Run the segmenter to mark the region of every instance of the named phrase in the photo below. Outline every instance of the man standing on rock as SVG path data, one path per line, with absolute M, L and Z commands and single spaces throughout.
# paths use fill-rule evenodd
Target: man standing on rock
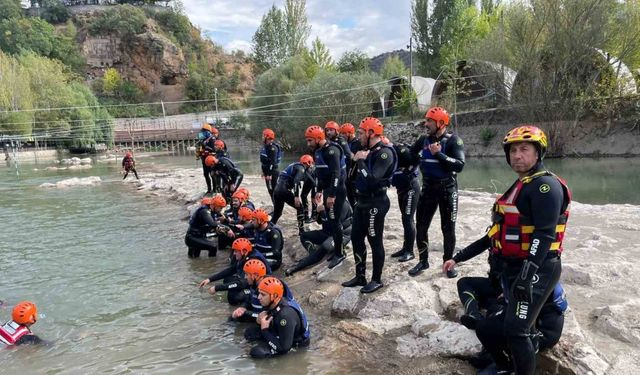
M 385 255 L 383 241 L 384 219 L 390 207 L 390 201 L 387 195 L 387 191 L 397 164 L 397 158 L 393 147 L 387 145 L 382 141 L 383 133 L 383 124 L 376 118 L 368 117 L 363 119 L 358 130 L 360 141 L 364 149 L 357 152 L 353 159 L 356 164 L 356 173 L 355 183 L 357 203 L 354 210 L 351 237 L 355 261 L 356 276 L 352 279 L 341 284 L 345 287 L 363 286 L 360 293 L 371 293 L 383 287 L 381 279 Z M 373 267 L 371 281 L 367 284 L 365 275 L 366 267 L 366 252 L 365 237 L 367 238 L 372 250 Z
M 465 161 L 462 139 L 456 135 L 446 131 L 450 121 L 449 115 L 442 107 L 433 107 L 427 111 L 425 125 L 428 134 L 420 136 L 411 148 L 412 155 L 419 157 L 420 168 L 423 180 L 416 216 L 417 222 L 417 230 L 416 237 L 419 254 L 419 263 L 408 272 L 410 276 L 417 276 L 429 267 L 428 256 L 429 245 L 428 230 L 435 212 L 439 209 L 441 220 L 441 227 L 443 234 L 444 261 L 451 259 L 455 246 L 455 225 L 457 217 L 458 200 L 457 173 L 462 171 Z M 452 268 L 447 271 L 448 278 L 453 278 L 457 276 L 456 270 Z
M 270 197 L 273 203 L 274 198 L 273 195 L 277 180 L 280 173 L 279 168 L 279 164 L 282 158 L 282 148 L 280 144 L 275 141 L 275 132 L 268 128 L 263 130 L 263 139 L 264 145 L 260 154 L 260 160 L 262 169 L 262 173 Z
M 546 170 L 542 162 L 548 144 L 546 134 L 536 126 L 524 125 L 509 131 L 502 142 L 507 162 L 518 175 L 518 179 L 494 204 L 492 219 L 493 224 L 487 235 L 468 246 L 475 248 L 478 254 L 488 248 L 505 263 L 502 279 L 506 302 L 504 325 L 507 345 L 517 374 L 533 375 L 536 367 L 535 357 L 536 351 L 532 342 L 531 331 L 545 302 L 553 291 L 561 275 L 561 262 L 560 258 L 571 198 L 571 193 L 563 180 Z M 445 273 L 456 265 L 455 258 L 446 261 L 442 268 Z M 499 366 L 499 359 L 493 358 Z

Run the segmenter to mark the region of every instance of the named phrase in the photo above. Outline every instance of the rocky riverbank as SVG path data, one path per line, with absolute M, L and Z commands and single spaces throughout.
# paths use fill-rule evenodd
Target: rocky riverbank
M 439 260 L 442 254 L 442 237 L 435 217 L 430 234 L 432 249 L 432 268 L 419 277 L 411 278 L 406 273 L 413 263 L 399 263 L 387 256 L 383 277 L 385 288 L 372 295 L 360 295 L 356 289 L 342 288 L 339 283 L 353 276 L 353 255 L 333 270 L 327 270 L 325 262 L 286 279 L 311 317 L 314 344 L 312 349 L 338 356 L 358 356 L 369 373 L 422 374 L 474 374 L 474 370 L 464 359 L 479 353 L 480 345 L 473 333 L 458 323 L 462 308 L 457 296 L 455 280 L 446 279 L 441 273 Z M 563 280 L 570 304 L 561 341 L 554 349 L 539 355 L 539 368 L 549 374 L 640 374 L 640 319 L 637 312 L 640 307 L 640 264 L 635 261 L 640 255 L 640 222 L 640 207 L 629 205 L 588 205 L 575 202 L 572 208 L 563 257 Z M 167 197 L 171 201 L 189 208 L 195 205 L 202 194 L 204 183 L 199 168 L 149 172 L 139 181 L 124 181 L 135 185 L 141 194 Z M 489 213 L 494 197 L 487 193 L 460 191 L 457 233 L 458 250 L 481 236 L 489 225 Z M 305 255 L 296 233 L 294 211 L 287 207 L 280 222 L 285 234 L 284 268 Z M 388 254 L 398 249 L 402 242 L 402 228 L 395 190 L 390 190 L 392 205 L 385 223 L 385 247 Z M 260 208 L 271 204 L 262 180 L 257 176 L 246 176 L 243 183 L 251 192 L 253 202 Z M 484 255 L 459 266 L 460 276 L 485 275 L 488 267 Z M 368 272 L 372 268 L 368 256 Z

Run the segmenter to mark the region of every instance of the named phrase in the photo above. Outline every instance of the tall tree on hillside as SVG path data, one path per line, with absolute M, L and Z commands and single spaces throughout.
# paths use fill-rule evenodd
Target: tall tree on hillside
M 338 62 L 337 67 L 340 72 L 365 72 L 369 70 L 369 59 L 366 54 L 358 49 L 353 49 L 355 50 L 348 51 L 344 53 Z
M 310 31 L 308 24 L 306 13 L 306 5 L 305 0 L 287 0 L 284 11 L 280 10 L 274 4 L 270 9 L 263 17 L 260 25 L 253 36 L 253 49 L 254 59 L 258 72 L 263 72 L 272 67 L 278 66 L 291 57 L 301 53 L 305 48 L 305 44 Z
M 316 39 L 312 43 L 312 47 L 310 51 L 310 56 L 313 61 L 321 68 L 326 69 L 331 68 L 335 65 L 328 49 L 324 43 L 322 43 L 318 36 Z
M 418 64 L 418 71 L 426 75 L 430 75 L 429 67 L 435 64 L 435 60 L 428 44 L 430 40 L 429 17 L 428 6 L 429 0 L 413 0 L 412 6 L 411 19 L 412 38 L 416 43 L 416 56 Z

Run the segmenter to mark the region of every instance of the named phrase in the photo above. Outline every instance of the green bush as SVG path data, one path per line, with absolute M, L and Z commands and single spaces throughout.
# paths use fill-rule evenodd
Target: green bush
M 15 18 L 23 18 L 23 13 L 20 0 L 0 0 L 0 20 L 10 19 Z
M 489 145 L 491 141 L 497 134 L 497 130 L 496 129 L 486 128 L 486 127 L 481 129 L 479 134 L 482 142 L 485 147 Z
M 135 35 L 143 32 L 146 24 L 147 18 L 143 10 L 139 8 L 129 5 L 121 5 L 112 7 L 101 13 L 95 19 L 89 26 L 89 33 L 92 35 L 115 34 L 125 38 L 129 38 Z
M 41 18 L 52 24 L 56 24 L 65 23 L 71 16 L 71 14 L 67 7 L 62 4 L 59 0 L 51 0 L 43 2 L 43 8 L 40 14 Z

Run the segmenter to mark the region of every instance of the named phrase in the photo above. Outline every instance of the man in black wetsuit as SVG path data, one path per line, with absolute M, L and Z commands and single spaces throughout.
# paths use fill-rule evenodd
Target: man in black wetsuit
M 275 141 L 275 132 L 270 129 L 263 129 L 263 139 L 264 145 L 260 154 L 260 159 L 262 170 L 262 174 L 265 181 L 268 192 L 273 202 L 273 195 L 275 187 L 279 174 L 279 164 L 282 158 L 282 147 L 279 143 Z
M 215 242 L 215 238 L 210 239 L 209 237 L 215 237 L 215 231 L 220 223 L 221 211 L 226 205 L 225 199 L 221 195 L 217 195 L 211 198 L 206 197 L 202 199 L 201 206 L 195 209 L 192 214 L 189 221 L 189 227 L 185 236 L 185 243 L 188 248 L 188 258 L 199 258 L 201 250 L 208 250 L 209 257 L 215 257 L 217 253 L 217 247 Z
M 391 254 L 391 257 L 398 257 L 399 262 L 406 262 L 415 258 L 413 250 L 416 236 L 415 215 L 417 209 L 420 190 L 420 185 L 417 178 L 418 174 L 418 168 L 416 158 L 412 156 L 410 147 L 404 144 L 393 144 L 398 158 L 398 165 L 392 179 L 392 184 L 397 190 L 399 204 L 404 232 L 403 245 L 401 249 Z
M 510 130 L 502 141 L 508 165 L 518 174 L 518 180 L 496 202 L 493 209 L 492 226 L 487 235 L 469 245 L 468 255 L 478 254 L 488 248 L 505 264 L 502 278 L 507 304 L 504 311 L 504 331 L 507 345 L 517 374 L 534 375 L 536 366 L 534 345 L 531 330 L 543 306 L 553 291 L 560 277 L 562 245 L 568 216 L 571 193 L 563 180 L 546 170 L 543 164 L 543 158 L 548 146 L 547 137 L 541 129 L 530 125 L 524 125 Z M 456 260 L 450 259 L 442 266 L 445 272 L 455 266 Z M 499 359 L 493 358 L 500 367 Z
M 397 157 L 393 148 L 383 143 L 383 124 L 376 118 L 368 117 L 363 119 L 359 127 L 359 138 L 364 150 L 359 151 L 354 157 L 357 173 L 355 181 L 357 203 L 354 208 L 352 231 L 351 237 L 354 255 L 356 276 L 352 279 L 342 283 L 344 287 L 364 286 L 359 290 L 363 293 L 371 293 L 383 287 L 381 279 L 385 255 L 383 241 L 384 219 L 391 205 L 386 191 L 391 184 L 392 177 L 397 164 Z M 373 266 L 371 282 L 367 283 L 365 275 L 366 267 L 366 251 L 365 238 L 367 238 L 371 247 Z
M 135 160 L 131 152 L 126 152 L 124 157 L 122 161 L 122 167 L 124 171 L 124 175 L 123 180 L 127 178 L 128 175 L 132 170 L 137 180 L 138 179 L 139 179 L 136 168 L 135 167 Z
M 310 332 L 306 316 L 300 306 L 295 300 L 284 297 L 285 293 L 285 288 L 282 282 L 274 277 L 265 277 L 258 286 L 259 293 L 258 298 L 265 310 L 257 318 L 258 327 L 251 327 L 246 330 L 244 336 L 249 341 L 258 341 L 258 344 L 251 349 L 250 354 L 253 358 L 267 358 L 286 354 L 293 348 L 309 346 L 310 340 Z
M 355 190 L 354 183 L 355 173 L 352 173 L 354 165 L 353 159 L 353 155 L 362 149 L 359 140 L 355 135 L 355 127 L 350 123 L 344 123 L 340 128 L 340 134 L 346 139 L 351 155 L 351 159 L 347 161 L 347 179 L 345 184 L 347 192 L 347 198 L 352 208 L 355 204 Z
M 216 191 L 219 187 L 216 186 L 216 181 L 212 179 L 212 168 L 206 164 L 206 159 L 209 155 L 213 155 L 215 152 L 215 148 L 214 144 L 217 137 L 217 129 L 215 134 L 211 125 L 204 123 L 198 135 L 198 144 L 196 152 L 196 159 L 200 159 L 202 163 L 203 173 L 207 187 L 206 195 Z
M 408 272 L 410 276 L 417 276 L 429 267 L 428 254 L 429 247 L 428 230 L 435 212 L 439 209 L 443 239 L 443 261 L 451 259 L 456 244 L 455 225 L 457 218 L 458 202 L 457 173 L 461 172 L 464 166 L 465 160 L 462 140 L 456 135 L 446 131 L 450 121 L 449 115 L 442 107 L 435 107 L 428 110 L 425 116 L 425 128 L 428 134 L 420 136 L 411 148 L 412 155 L 419 158 L 420 168 L 423 181 L 416 214 L 417 228 L 416 238 L 420 261 Z M 446 272 L 448 277 L 452 278 L 457 276 L 456 269 L 452 268 Z
M 282 265 L 282 253 L 284 245 L 284 240 L 281 229 L 276 225 L 269 221 L 269 214 L 263 209 L 256 209 L 253 213 L 253 218 L 252 222 L 254 229 L 255 236 L 254 239 L 255 248 L 265 256 L 267 263 L 273 271 L 277 270 Z
M 304 207 L 301 196 L 302 184 L 307 180 L 315 180 L 312 168 L 314 163 L 312 155 L 303 155 L 298 162 L 292 163 L 280 173 L 273 195 L 274 210 L 271 222 L 276 224 L 282 214 L 285 203 L 297 210 L 297 221 L 299 233 L 304 232 L 304 226 L 305 216 Z
M 231 200 L 233 194 L 243 181 L 243 174 L 241 170 L 235 166 L 235 165 L 229 158 L 223 157 L 218 158 L 210 154 L 205 160 L 205 165 L 210 166 L 218 179 L 222 183 L 221 192 L 225 198 L 229 201 Z
M 261 260 L 255 259 L 250 259 L 243 265 L 243 269 L 245 280 L 248 286 L 248 297 L 243 304 L 232 312 L 231 318 L 236 321 L 243 322 L 255 322 L 259 315 L 264 309 L 260 303 L 258 297 L 258 285 L 263 278 L 267 276 L 267 269 L 265 264 Z
M 321 197 L 329 218 L 328 224 L 332 227 L 333 238 L 335 246 L 334 253 L 330 255 L 331 259 L 329 263 L 329 268 L 333 268 L 342 262 L 346 256 L 343 244 L 343 239 L 342 226 L 339 219 L 346 200 L 346 190 L 345 186 L 346 170 L 346 163 L 344 154 L 341 147 L 337 144 L 326 140 L 324 130 L 315 124 L 306 129 L 305 134 L 306 142 L 311 151 L 315 153 L 315 171 L 318 185 L 317 188 L 316 198 Z

